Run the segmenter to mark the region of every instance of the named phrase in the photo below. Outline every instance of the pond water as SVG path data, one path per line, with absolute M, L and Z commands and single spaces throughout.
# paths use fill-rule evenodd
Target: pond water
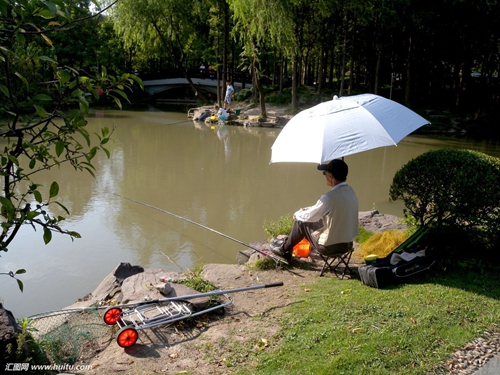
M 148 268 L 161 268 L 181 272 L 202 263 L 234 263 L 237 252 L 246 246 L 182 219 L 186 218 L 245 243 L 267 239 L 263 226 L 266 221 L 275 221 L 301 207 L 314 204 L 321 194 L 328 190 L 323 175 L 317 171 L 315 164 L 299 163 L 285 163 L 269 164 L 272 144 L 281 129 L 251 128 L 227 126 L 214 128 L 187 120 L 186 113 L 163 112 L 153 108 L 149 111 L 92 111 L 88 127 L 97 130 L 103 126 L 116 129 L 108 146 L 111 153 L 110 160 L 102 153 L 95 158 L 96 178 L 67 166 L 50 170 L 34 179 L 48 188 L 52 181 L 58 181 L 60 188 L 59 199 L 72 214 L 63 224 L 63 228 L 80 232 L 83 238 L 72 241 L 68 236 L 54 235 L 51 243 L 44 245 L 41 231 L 25 226 L 2 259 L 1 272 L 25 268 L 28 272 L 20 277 L 26 289 L 21 294 L 15 281 L 4 275 L 0 287 L 0 297 L 17 318 L 66 307 L 93 290 L 121 261 Z M 412 136 L 406 138 L 396 147 L 381 148 L 346 157 L 350 172 L 347 181 L 357 191 L 361 211 L 376 209 L 383 213 L 403 216 L 403 202 L 389 202 L 388 191 L 395 172 L 408 161 L 427 151 L 446 147 L 474 149 L 500 157 L 499 143 L 461 138 Z

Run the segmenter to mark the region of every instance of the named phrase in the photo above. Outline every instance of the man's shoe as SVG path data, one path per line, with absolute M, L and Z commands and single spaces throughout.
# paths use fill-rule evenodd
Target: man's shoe
M 286 241 L 286 237 L 285 239 L 277 239 L 273 238 L 270 244 L 270 248 L 271 252 L 283 258 L 287 261 L 290 262 L 292 258 L 292 253 L 290 252 L 285 252 L 283 248 Z

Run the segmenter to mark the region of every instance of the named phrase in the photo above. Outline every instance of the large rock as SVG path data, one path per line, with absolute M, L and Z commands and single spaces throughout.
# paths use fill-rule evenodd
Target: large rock
M 201 293 L 182 284 L 175 283 L 186 278 L 185 276 L 178 273 L 161 269 L 147 269 L 145 272 L 131 276 L 124 281 L 122 287 L 122 297 L 121 304 L 137 303 L 146 301 L 157 300 L 164 300 L 175 297 L 194 296 Z M 186 300 L 199 308 L 204 308 L 209 304 L 210 297 L 193 297 Z M 170 285 L 170 290 L 168 294 L 163 293 L 163 288 L 160 287 L 159 282 L 160 278 L 165 278 Z
M 183 275 L 172 271 L 166 271 L 162 269 L 149 269 L 145 270 L 139 266 L 133 266 L 128 263 L 120 263 L 99 285 L 92 293 L 79 300 L 77 303 L 67 307 L 67 309 L 87 307 L 94 305 L 139 303 L 141 302 L 181 296 L 201 294 L 199 292 L 176 282 L 187 278 Z M 204 307 L 209 301 L 209 297 L 202 297 L 200 298 L 190 298 L 189 302 L 200 307 Z M 170 284 L 165 289 L 165 283 Z M 165 293 L 168 289 L 169 293 Z
M 113 300 L 121 300 L 121 287 L 124 280 L 133 275 L 144 272 L 144 268 L 139 266 L 133 266 L 129 263 L 124 263 L 122 262 L 108 275 L 104 279 L 92 293 L 82 298 L 74 304 L 67 308 L 74 308 L 87 307 L 98 304 L 104 301 Z
M 358 216 L 360 226 L 361 226 L 370 232 L 381 232 L 386 231 L 391 229 L 406 230 L 408 226 L 402 222 L 400 217 L 393 215 L 384 214 L 380 214 L 376 209 L 372 211 L 360 212 Z
M 12 344 L 12 353 L 15 353 L 17 346 L 17 335 L 21 332 L 21 328 L 18 325 L 12 313 L 4 308 L 2 303 L 0 303 L 0 353 L 3 353 L 0 357 L 0 365 L 5 369 L 5 364 L 9 359 L 7 352 L 7 345 Z
M 173 287 L 173 282 L 181 280 L 186 277 L 178 273 L 157 268 L 158 269 L 148 269 L 141 273 L 129 277 L 122 283 L 121 290 L 122 297 L 119 302 L 124 304 L 145 301 L 153 299 L 161 299 L 166 297 L 156 286 L 160 283 L 160 279 L 165 278 Z

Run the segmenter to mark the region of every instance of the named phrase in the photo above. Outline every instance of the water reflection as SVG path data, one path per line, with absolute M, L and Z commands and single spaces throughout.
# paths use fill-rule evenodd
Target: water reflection
M 262 226 L 266 220 L 277 220 L 281 215 L 295 211 L 299 207 L 313 204 L 328 187 L 314 164 L 292 163 L 269 164 L 271 148 L 279 129 L 246 128 L 223 125 L 210 125 L 189 121 L 185 113 L 109 111 L 98 111 L 89 120 L 89 127 L 116 126 L 112 141 L 107 145 L 112 157 L 108 160 L 103 153 L 95 158 L 96 174 L 95 180 L 85 173 L 76 173 L 68 166 L 51 169 L 35 180 L 48 188 L 53 180 L 60 183 L 60 200 L 72 213 L 64 225 L 65 229 L 79 231 L 83 238 L 72 242 L 68 237 L 56 236 L 48 246 L 43 245 L 42 233 L 26 227 L 8 253 L 2 255 L 2 271 L 26 268 L 28 272 L 22 279 L 25 284 L 25 292 L 20 294 L 15 283 L 5 277 L 0 285 L 0 295 L 5 301 L 6 307 L 20 317 L 43 311 L 65 307 L 92 290 L 120 262 L 128 262 L 146 267 L 159 267 L 176 271 L 183 271 L 197 264 L 211 262 L 232 263 L 242 245 L 185 221 L 123 198 L 128 197 L 184 217 L 247 243 L 267 238 Z M 357 192 L 361 210 L 378 209 L 382 212 L 402 216 L 403 203 L 389 201 L 388 190 L 395 172 L 408 161 L 426 151 L 446 147 L 475 149 L 500 157 L 500 149 L 495 142 L 439 137 L 408 137 L 397 147 L 381 148 L 346 157 L 350 170 L 348 181 Z

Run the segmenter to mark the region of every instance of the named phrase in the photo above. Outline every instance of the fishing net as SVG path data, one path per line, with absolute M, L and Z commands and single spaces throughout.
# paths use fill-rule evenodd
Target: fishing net
M 54 311 L 44 313 L 32 316 L 28 318 L 29 323 L 28 328 L 29 331 L 45 350 L 46 354 L 53 363 L 67 363 L 71 364 L 91 356 L 96 352 L 101 350 L 111 342 L 113 334 L 113 329 L 104 323 L 98 308 L 86 308 L 82 309 L 73 309 Z
M 376 233 L 362 244 L 359 247 L 353 255 L 354 259 L 361 260 L 366 256 L 370 254 L 374 254 L 378 256 L 378 258 L 382 258 L 388 255 L 408 238 L 408 234 L 400 230 L 395 229 L 393 230 L 388 230 L 384 232 L 380 233 Z

